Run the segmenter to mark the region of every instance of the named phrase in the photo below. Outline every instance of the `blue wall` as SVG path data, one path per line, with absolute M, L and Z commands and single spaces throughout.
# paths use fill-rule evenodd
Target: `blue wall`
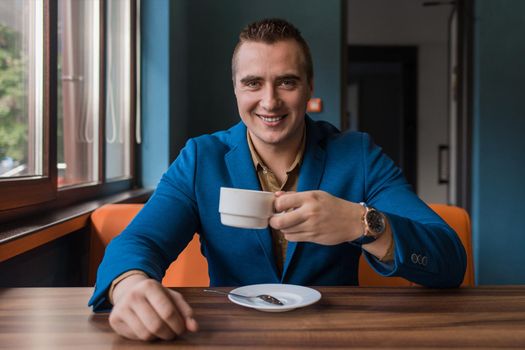
M 169 32 L 169 0 L 141 1 L 141 24 L 142 28 L 141 37 L 141 53 L 142 57 L 141 68 L 142 72 L 141 77 L 142 133 L 141 155 L 142 159 L 142 186 L 149 188 L 155 187 L 161 175 L 169 165 L 169 130 L 170 92 L 168 75 L 170 71 L 169 42 L 170 37 Z
M 476 4 L 474 94 L 475 98 L 473 128 L 473 202 L 472 213 L 477 283 L 482 284 L 525 284 L 525 182 L 525 90 L 523 86 L 525 82 L 525 0 L 507 0 L 503 1 L 477 0 Z

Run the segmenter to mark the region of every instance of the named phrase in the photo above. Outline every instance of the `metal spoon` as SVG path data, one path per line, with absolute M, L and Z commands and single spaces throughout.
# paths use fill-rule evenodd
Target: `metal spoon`
M 270 295 L 264 294 L 259 295 L 255 296 L 247 296 L 234 293 L 210 289 L 204 289 L 204 292 L 211 292 L 224 295 L 231 295 L 237 297 L 248 299 L 251 299 L 258 298 L 268 303 L 276 305 L 284 305 L 280 300 Z

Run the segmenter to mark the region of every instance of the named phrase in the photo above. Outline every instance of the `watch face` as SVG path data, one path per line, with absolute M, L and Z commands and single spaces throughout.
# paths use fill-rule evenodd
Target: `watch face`
M 374 209 L 370 209 L 367 214 L 366 217 L 367 224 L 370 231 L 375 235 L 379 235 L 383 233 L 386 227 L 385 220 L 382 214 L 378 211 Z

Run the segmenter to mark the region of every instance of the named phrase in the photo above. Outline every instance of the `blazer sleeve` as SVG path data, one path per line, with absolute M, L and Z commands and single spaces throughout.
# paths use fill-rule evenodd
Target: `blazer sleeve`
M 395 243 L 394 261 L 387 264 L 381 262 L 371 254 L 364 252 L 366 259 L 377 272 L 385 276 L 399 276 L 421 285 L 431 287 L 457 287 L 462 283 L 466 267 L 466 254 L 463 246 L 457 234 L 413 192 L 410 186 L 404 178 L 399 168 L 382 152 L 381 148 L 373 144 L 369 136 L 364 133 L 362 141 L 365 185 L 365 200 L 368 205 L 376 208 L 386 215 L 390 223 Z
M 197 154 L 196 142 L 190 139 L 180 154 L 161 179 L 153 195 L 124 231 L 110 242 L 98 270 L 94 293 L 89 302 L 95 311 L 102 311 L 112 307 L 107 300 L 107 293 L 112 281 L 124 272 L 131 270 L 142 270 L 149 276 L 159 281 L 162 279 L 169 264 L 176 259 L 198 230 L 199 224 L 198 208 L 196 203 L 194 187 L 195 169 Z

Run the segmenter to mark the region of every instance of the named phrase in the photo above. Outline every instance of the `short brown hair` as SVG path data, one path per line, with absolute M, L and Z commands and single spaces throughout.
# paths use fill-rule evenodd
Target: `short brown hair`
M 299 45 L 303 53 L 305 69 L 307 76 L 308 82 L 311 82 L 313 78 L 313 65 L 310 50 L 308 45 L 297 28 L 286 20 L 274 18 L 270 18 L 254 22 L 245 27 L 239 34 L 239 40 L 233 52 L 232 61 L 232 78 L 235 84 L 236 60 L 236 56 L 239 49 L 244 42 L 260 42 L 268 44 L 272 44 L 280 41 L 291 40 L 295 40 Z

